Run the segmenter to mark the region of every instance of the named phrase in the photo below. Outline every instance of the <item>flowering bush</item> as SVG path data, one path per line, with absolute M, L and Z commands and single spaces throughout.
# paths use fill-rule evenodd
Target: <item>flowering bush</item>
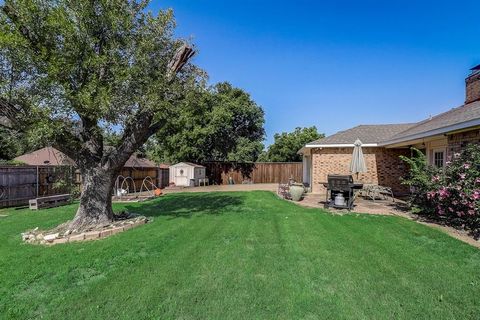
M 417 163 L 419 157 L 412 159 L 403 159 L 410 164 L 411 170 L 409 175 L 403 182 L 415 188 L 416 184 L 420 184 L 421 188 L 416 188 L 415 192 L 412 194 L 411 203 L 418 213 L 425 214 L 443 220 L 452 225 L 464 228 L 473 232 L 476 236 L 480 235 L 480 146 L 472 144 L 465 148 L 463 152 L 454 154 L 447 162 L 444 171 L 428 166 L 425 161 L 423 167 L 424 171 L 418 172 L 419 168 L 411 165 Z
M 431 191 L 436 190 L 440 185 L 441 170 L 427 164 L 426 156 L 419 149 L 412 149 L 413 154 L 412 158 L 401 156 L 401 159 L 408 164 L 410 169 L 406 177 L 403 178 L 403 184 L 407 185 L 411 188 L 411 193 L 409 203 L 412 210 L 415 213 L 432 216 L 436 213 L 435 209 L 432 205 L 433 200 Z

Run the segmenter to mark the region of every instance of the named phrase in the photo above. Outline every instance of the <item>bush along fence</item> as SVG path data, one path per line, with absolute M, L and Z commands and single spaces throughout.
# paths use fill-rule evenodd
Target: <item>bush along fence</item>
M 415 149 L 416 156 L 411 159 L 403 158 L 410 166 L 410 174 L 404 179 L 404 183 L 410 186 L 413 192 L 410 200 L 412 207 L 416 213 L 426 215 L 431 218 L 442 221 L 449 225 L 470 231 L 477 240 L 480 236 L 480 145 L 472 144 L 459 153 L 455 153 L 446 163 L 445 168 L 441 169 L 428 166 L 424 154 Z
M 303 176 L 303 164 L 300 162 L 263 162 L 249 163 L 227 162 L 208 162 L 203 164 L 206 168 L 206 174 L 210 181 L 210 183 L 217 184 L 227 184 L 232 183 L 236 184 L 249 183 L 286 183 L 291 179 L 298 182 L 302 182 Z

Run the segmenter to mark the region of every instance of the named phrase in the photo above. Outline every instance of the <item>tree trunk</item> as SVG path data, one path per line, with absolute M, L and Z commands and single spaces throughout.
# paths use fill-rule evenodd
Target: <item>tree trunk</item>
M 96 226 L 108 225 L 114 220 L 114 216 L 112 208 L 112 191 L 115 181 L 117 173 L 114 169 L 106 169 L 98 167 L 81 170 L 82 178 L 82 185 L 83 189 L 81 194 L 79 207 L 74 218 L 70 224 L 69 229 L 78 231 L 87 229 Z

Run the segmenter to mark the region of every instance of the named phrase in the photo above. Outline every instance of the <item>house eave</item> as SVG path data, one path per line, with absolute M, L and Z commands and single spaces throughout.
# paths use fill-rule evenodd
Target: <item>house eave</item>
M 380 143 L 379 146 L 384 147 L 397 144 L 426 138 L 439 135 L 445 135 L 452 132 L 469 128 L 472 128 L 480 125 L 480 118 L 444 127 L 412 135 L 396 139 L 394 139 Z
M 356 146 L 352 143 L 353 144 L 308 144 L 303 148 L 347 148 Z M 367 144 L 362 144 L 362 147 L 376 147 L 380 146 L 376 143 L 365 143 Z

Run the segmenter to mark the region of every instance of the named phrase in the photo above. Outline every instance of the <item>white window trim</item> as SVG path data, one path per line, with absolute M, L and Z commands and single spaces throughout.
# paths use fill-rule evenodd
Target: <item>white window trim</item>
M 435 166 L 435 153 L 443 153 L 443 168 L 445 168 L 447 159 L 446 160 L 447 156 L 446 148 L 445 147 L 441 148 L 435 148 L 431 149 L 431 154 L 429 162 L 431 166 L 432 165 Z

